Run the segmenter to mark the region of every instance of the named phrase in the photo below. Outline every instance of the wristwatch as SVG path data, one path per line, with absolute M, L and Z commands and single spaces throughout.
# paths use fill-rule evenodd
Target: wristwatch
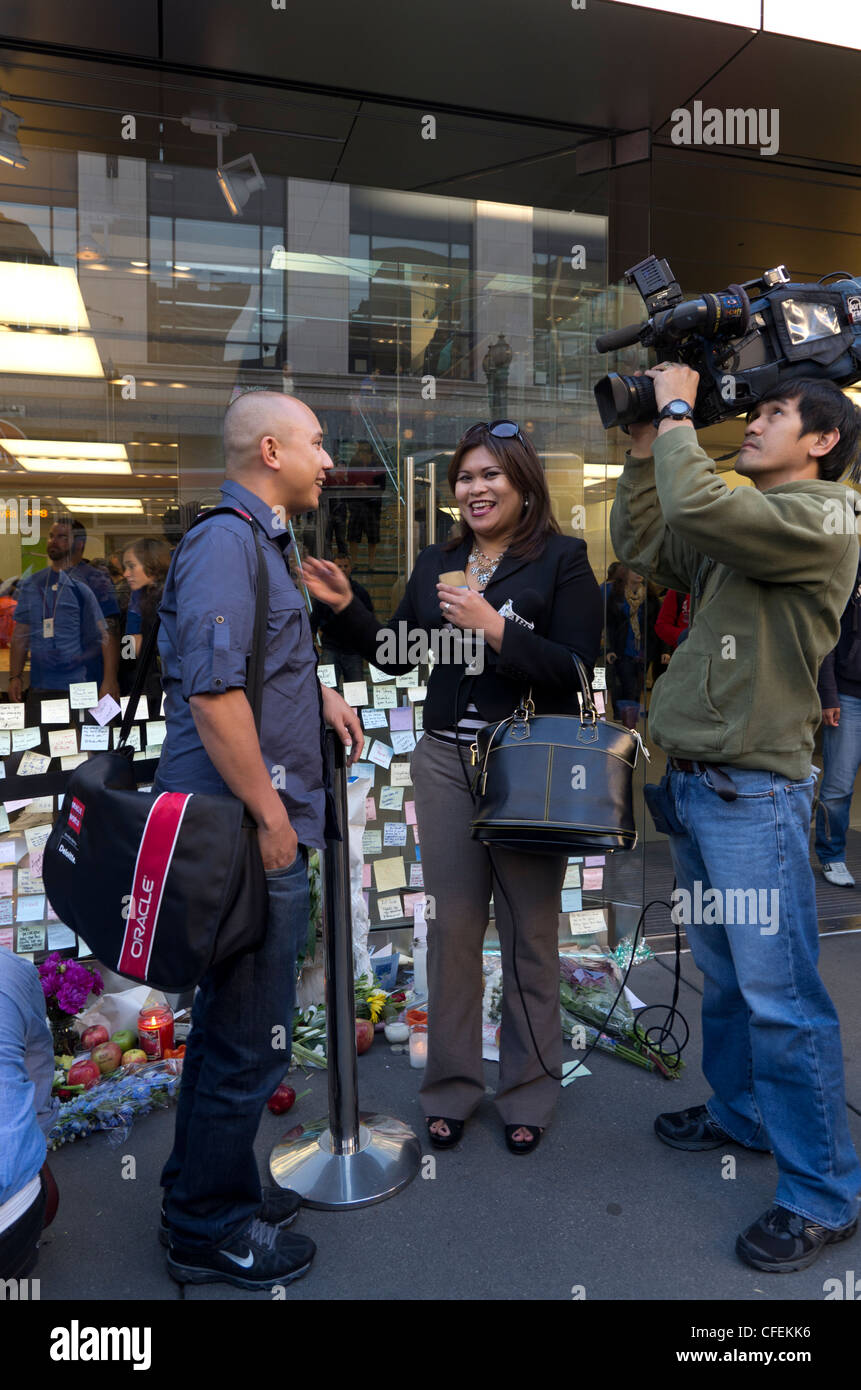
M 656 425 L 666 419 L 677 421 L 691 418 L 694 408 L 691 404 L 681 399 L 674 399 L 664 406 L 656 418 Z

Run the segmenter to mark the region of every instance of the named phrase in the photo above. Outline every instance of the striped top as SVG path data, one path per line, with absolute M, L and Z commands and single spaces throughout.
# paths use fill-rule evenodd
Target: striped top
M 481 717 L 474 703 L 470 702 L 466 707 L 464 715 L 458 722 L 456 728 L 452 726 L 447 728 L 430 730 L 425 731 L 428 736 L 453 746 L 460 744 L 469 747 L 475 740 L 476 732 L 487 725 L 487 720 Z

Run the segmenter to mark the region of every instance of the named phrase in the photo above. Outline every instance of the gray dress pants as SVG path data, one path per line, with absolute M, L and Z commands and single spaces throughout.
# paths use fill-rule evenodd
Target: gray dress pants
M 465 1120 L 482 1100 L 485 1088 L 482 1055 L 482 948 L 492 894 L 504 968 L 499 1085 L 495 1103 L 505 1124 L 545 1126 L 552 1115 L 561 1084 L 546 1075 L 533 1045 L 513 969 L 515 941 L 517 970 L 535 1040 L 547 1069 L 561 1074 L 562 1039 L 559 1010 L 558 920 L 567 855 L 530 854 L 496 848 L 490 852 L 469 834 L 473 805 L 457 749 L 425 735 L 414 750 L 411 762 L 426 896 L 434 900 L 428 915 L 428 1060 L 420 1095 L 424 1114 Z M 505 892 L 492 880 L 490 855 Z M 471 778 L 468 750 L 462 752 Z

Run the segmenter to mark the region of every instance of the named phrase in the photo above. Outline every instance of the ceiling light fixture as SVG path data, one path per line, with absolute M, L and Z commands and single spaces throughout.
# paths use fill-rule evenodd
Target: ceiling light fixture
M 236 124 L 188 116 L 184 116 L 181 121 L 194 133 L 215 136 L 217 145 L 216 174 L 218 184 L 232 215 L 238 216 L 252 194 L 265 188 L 266 184 L 253 154 L 247 154 L 225 164 L 223 160 L 223 138 L 237 130 Z
M 0 105 L 0 162 L 19 170 L 26 170 L 29 166 L 29 159 L 23 153 L 17 136 L 17 132 L 21 123 L 21 118 L 9 109 Z M 5 92 L 0 92 L 0 103 L 10 95 Z
M 50 473 L 58 473 L 71 471 L 90 474 L 129 474 L 131 470 L 125 446 L 120 444 L 89 442 L 22 439 L 8 439 L 0 442 L 0 448 L 16 460 L 19 465 L 28 471 Z

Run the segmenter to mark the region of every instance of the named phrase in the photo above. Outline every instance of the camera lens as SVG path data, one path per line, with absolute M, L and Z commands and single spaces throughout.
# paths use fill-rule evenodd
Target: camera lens
M 594 386 L 594 393 L 602 423 L 605 429 L 617 426 L 653 420 L 658 413 L 653 381 L 647 376 L 624 376 L 611 371 Z

